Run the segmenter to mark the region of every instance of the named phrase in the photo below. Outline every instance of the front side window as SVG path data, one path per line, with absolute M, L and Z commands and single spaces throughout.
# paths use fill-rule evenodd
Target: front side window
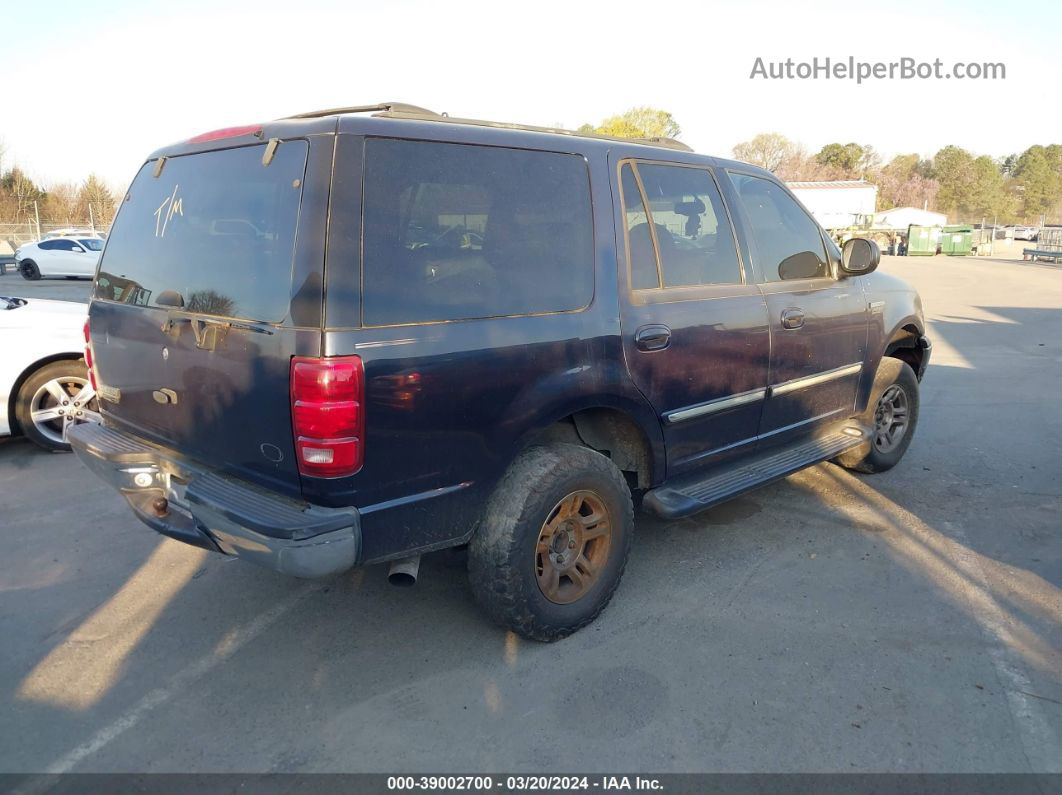
M 628 234 L 632 289 L 679 287 L 741 283 L 741 267 L 732 230 L 721 198 L 712 176 L 704 169 L 646 163 L 623 165 L 621 177 Z M 642 184 L 639 191 L 635 171 Z
M 374 326 L 570 311 L 588 306 L 593 295 L 594 270 L 592 217 L 587 167 L 583 158 L 573 155 L 458 144 L 369 138 L 365 147 L 363 303 L 364 324 Z
M 89 251 L 98 252 L 103 251 L 103 241 L 99 239 L 94 239 L 91 238 L 87 239 L 82 239 L 79 241 L 82 246 Z
M 768 281 L 829 277 L 831 273 L 827 260 L 823 240 L 817 225 L 786 191 L 771 180 L 732 172 L 730 177 L 746 211 L 759 255 L 764 278 Z

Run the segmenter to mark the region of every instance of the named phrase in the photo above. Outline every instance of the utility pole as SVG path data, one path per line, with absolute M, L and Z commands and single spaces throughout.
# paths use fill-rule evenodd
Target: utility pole
M 41 238 L 39 215 L 38 205 L 37 201 L 34 201 L 35 220 L 36 230 L 36 236 L 39 241 Z
M 88 206 L 90 218 L 90 227 L 94 235 L 95 233 L 94 215 L 92 209 L 91 202 L 88 202 Z

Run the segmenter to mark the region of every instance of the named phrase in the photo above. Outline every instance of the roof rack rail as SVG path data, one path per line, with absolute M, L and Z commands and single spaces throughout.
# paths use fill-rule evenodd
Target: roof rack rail
M 660 136 L 653 136 L 651 137 L 637 137 L 630 139 L 636 142 L 640 142 L 658 146 L 663 146 L 684 151 L 693 152 L 694 150 L 686 144 L 673 138 Z
M 664 147 L 687 152 L 695 152 L 690 146 L 673 138 L 660 136 L 624 138 L 593 133 L 582 133 L 566 129 L 473 119 L 451 117 L 446 113 L 438 113 L 412 104 L 397 102 L 385 102 L 377 104 L 334 108 L 303 113 L 285 117 L 285 119 L 310 119 L 342 114 L 374 112 L 379 116 L 391 118 L 442 122 L 547 133 Z
M 286 119 L 309 119 L 349 113 L 380 111 L 414 114 L 420 116 L 438 117 L 441 115 L 429 110 L 412 104 L 397 102 L 383 102 L 370 105 L 340 107 L 302 113 L 284 117 Z

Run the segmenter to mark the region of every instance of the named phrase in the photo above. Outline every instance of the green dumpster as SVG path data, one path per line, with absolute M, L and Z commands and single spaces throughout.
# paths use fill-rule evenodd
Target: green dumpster
M 941 226 L 924 226 L 910 225 L 908 231 L 907 256 L 932 256 L 936 254 L 940 238 Z
M 968 256 L 972 252 L 973 227 L 968 225 L 951 225 L 943 227 L 941 238 L 941 252 L 946 255 L 953 256 Z

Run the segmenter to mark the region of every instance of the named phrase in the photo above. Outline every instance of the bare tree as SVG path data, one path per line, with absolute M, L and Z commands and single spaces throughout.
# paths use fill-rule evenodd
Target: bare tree
M 115 197 L 113 193 L 99 177 L 94 174 L 90 174 L 81 187 L 78 193 L 78 201 L 86 218 L 94 220 L 98 224 L 109 224 L 113 218 L 115 210 Z
M 70 225 L 79 225 L 87 221 L 87 210 L 79 208 L 78 186 L 72 183 L 62 183 L 49 186 L 41 210 L 42 221 L 55 224 Z
M 759 166 L 773 172 L 777 171 L 787 160 L 791 160 L 799 148 L 785 137 L 777 133 L 762 133 L 755 136 L 752 140 L 735 145 L 733 149 L 734 157 L 739 160 Z

